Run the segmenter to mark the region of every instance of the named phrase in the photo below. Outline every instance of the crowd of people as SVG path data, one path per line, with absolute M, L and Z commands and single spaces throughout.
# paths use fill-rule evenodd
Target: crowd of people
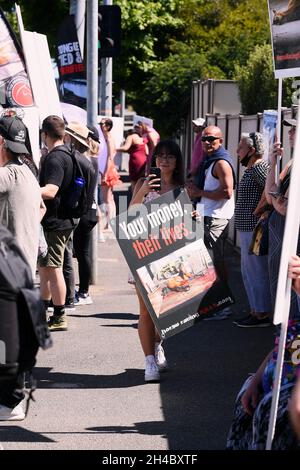
M 247 328 L 271 326 L 274 308 L 287 204 L 292 160 L 283 170 L 276 185 L 275 172 L 277 160 L 283 151 L 280 143 L 276 143 L 268 161 L 264 160 L 263 136 L 258 132 L 242 134 L 237 149 L 238 160 L 245 169 L 238 187 L 237 198 L 234 202 L 236 179 L 232 156 L 224 147 L 222 131 L 218 126 L 207 126 L 201 117 L 193 121 L 196 138 L 192 159 L 191 172 L 185 181 L 182 152 L 173 140 L 162 140 L 154 129 L 140 122 L 130 132 L 122 146 L 116 147 L 111 135 L 112 121 L 106 117 L 100 124 L 107 146 L 107 162 L 101 179 L 101 190 L 108 224 L 116 215 L 113 188 L 120 180 L 114 161 L 116 152 L 128 152 L 132 194 L 131 205 L 146 203 L 175 188 L 186 188 L 204 225 L 204 242 L 211 256 L 219 279 L 228 283 L 228 275 L 225 262 L 225 244 L 230 220 L 234 215 L 241 246 L 241 272 L 249 303 L 249 311 L 246 317 L 233 322 L 239 327 Z M 100 215 L 95 195 L 99 179 L 98 157 L 100 140 L 97 128 L 78 122 L 65 123 L 59 116 L 49 116 L 43 121 L 41 131 L 42 154 L 39 170 L 35 165 L 26 142 L 27 130 L 22 120 L 15 116 L 5 116 L 0 119 L 0 223 L 6 226 L 16 238 L 30 265 L 34 277 L 38 266 L 41 295 L 47 312 L 54 311 L 47 321 L 50 331 L 66 331 L 68 327 L 66 309 L 74 309 L 76 305 L 85 305 L 93 302 L 89 292 L 91 276 L 91 235 Z M 237 397 L 233 422 L 229 432 L 227 449 L 262 449 L 265 445 L 277 353 L 278 331 L 274 347 L 264 360 L 256 373 L 247 379 Z M 298 448 L 299 439 L 300 394 L 299 367 L 293 360 L 293 344 L 300 336 L 300 314 L 298 296 L 300 292 L 300 258 L 296 256 L 290 262 L 289 276 L 294 280 L 278 417 L 278 431 L 274 439 L 274 449 Z M 141 346 L 145 356 L 145 382 L 160 381 L 160 375 L 168 366 L 161 340 L 141 295 L 136 288 L 140 309 L 138 329 Z M 71 217 L 66 208 L 74 190 L 74 154 L 79 161 L 83 174 L 83 182 L 76 179 L 77 187 L 88 182 L 86 211 L 79 217 Z M 12 387 L 0 384 L 0 420 L 25 418 L 20 406 L 21 397 Z M 268 254 L 257 256 L 249 252 L 254 230 L 261 217 L 266 217 L 269 231 Z M 282 121 L 289 128 L 290 144 L 293 149 L 296 126 L 296 119 Z M 231 314 L 230 309 L 222 309 L 209 319 L 216 320 L 228 318 Z M 78 259 L 79 289 L 75 291 L 73 256 Z M 48 249 L 39 257 L 39 246 L 44 238 Z M 150 172 L 152 167 L 160 168 L 160 178 Z M 290 415 L 287 403 L 291 403 Z

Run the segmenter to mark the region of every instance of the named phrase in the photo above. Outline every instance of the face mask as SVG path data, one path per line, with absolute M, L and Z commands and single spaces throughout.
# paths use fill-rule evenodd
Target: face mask
M 247 154 L 245 156 L 240 162 L 243 167 L 247 167 L 250 160 L 252 156 L 253 155 L 249 155 L 250 151 L 250 149 Z

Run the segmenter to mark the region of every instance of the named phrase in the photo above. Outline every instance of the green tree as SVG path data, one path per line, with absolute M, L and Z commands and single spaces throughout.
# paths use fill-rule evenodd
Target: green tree
M 272 48 L 270 44 L 266 44 L 261 46 L 257 46 L 249 58 L 247 64 L 242 66 L 238 65 L 235 68 L 235 78 L 238 83 L 239 91 L 242 104 L 242 112 L 245 114 L 254 114 L 258 112 L 262 112 L 266 109 L 277 109 L 277 105 L 278 83 L 274 76 L 272 53 Z M 293 91 L 292 86 L 293 79 L 285 79 L 283 83 L 283 106 L 291 106 L 292 95 Z
M 224 73 L 220 69 L 209 64 L 204 54 L 194 49 L 189 48 L 189 55 L 184 44 L 173 44 L 172 53 L 163 61 L 157 62 L 152 71 L 151 76 L 148 80 L 144 82 L 144 92 L 141 98 L 141 106 L 144 99 L 144 108 L 147 114 L 152 116 L 155 121 L 159 123 L 159 128 L 163 135 L 169 136 L 175 132 L 180 126 L 180 119 L 184 117 L 188 112 L 190 100 L 191 86 L 192 81 L 201 77 L 204 79 L 213 76 L 216 78 L 225 78 Z
M 192 80 L 208 78 L 233 78 L 236 63 L 244 65 L 256 44 L 262 44 L 269 40 L 268 12 L 266 3 L 259 0 L 192 0 L 158 1 L 145 0 L 142 2 L 130 0 L 116 0 L 122 9 L 123 25 L 123 54 L 114 61 L 114 77 L 116 84 L 116 93 L 119 88 L 125 88 L 127 93 L 127 103 L 131 103 L 138 113 L 151 116 L 155 119 L 157 127 L 164 132 L 170 133 L 172 125 L 174 132 L 188 108 Z M 148 18 L 149 12 L 152 17 Z

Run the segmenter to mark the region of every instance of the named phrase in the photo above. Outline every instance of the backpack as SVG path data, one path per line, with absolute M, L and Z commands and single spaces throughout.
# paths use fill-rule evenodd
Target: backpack
M 0 387 L 1 382 L 15 378 L 19 374 L 25 372 L 31 372 L 36 362 L 36 357 L 39 347 L 46 349 L 53 345 L 46 320 L 46 313 L 39 289 L 34 287 L 31 269 L 13 236 L 5 227 L 0 225 Z
M 61 150 L 71 156 L 73 165 L 73 170 L 71 183 L 67 190 L 61 193 L 60 206 L 60 214 L 65 218 L 80 218 L 87 213 L 90 205 L 90 199 L 91 187 L 93 179 L 94 169 L 89 160 L 83 155 L 76 150 L 68 152 Z M 82 179 L 84 183 L 78 192 L 77 179 Z

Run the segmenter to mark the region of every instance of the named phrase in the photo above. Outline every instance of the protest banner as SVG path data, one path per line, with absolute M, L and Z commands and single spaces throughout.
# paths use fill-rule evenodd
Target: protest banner
M 64 18 L 59 27 L 57 37 L 57 52 L 56 56 L 59 74 L 60 92 L 62 101 L 75 105 L 82 108 L 86 108 L 87 90 L 86 74 L 79 43 L 74 19 L 74 15 L 70 15 Z
M 0 94 L 0 105 L 5 108 L 10 107 L 29 107 L 34 105 L 32 92 L 28 77 L 24 65 L 22 51 L 14 33 L 7 20 L 1 8 L 0 10 Z
M 273 51 L 273 55 L 275 78 L 295 77 L 300 75 L 300 5 L 298 1 L 278 0 L 268 0 L 269 14 Z
M 273 148 L 273 146 L 276 140 L 276 135 L 277 119 L 278 113 L 274 110 L 265 110 L 263 114 L 263 130 L 264 150 L 264 154 L 263 158 L 267 163 L 269 160 L 269 155 Z
M 289 316 L 291 293 L 291 280 L 287 277 L 289 260 L 291 256 L 296 254 L 299 233 L 300 217 L 299 207 L 300 193 L 299 177 L 300 169 L 300 131 L 299 120 L 300 116 L 298 115 L 294 152 L 295 157 L 293 161 L 289 189 L 287 210 L 281 256 L 279 273 L 277 287 L 276 299 L 273 323 L 276 325 L 281 324 L 281 329 L 276 366 L 274 381 L 272 402 L 266 449 L 270 451 L 275 430 L 278 402 L 279 397 L 286 340 Z
M 193 325 L 197 320 L 229 305 L 234 302 L 232 295 L 228 287 L 218 279 L 214 266 L 203 241 L 203 224 L 193 219 L 191 215 L 193 208 L 192 204 L 185 190 L 179 189 L 167 193 L 145 204 L 135 205 L 112 221 L 112 226 L 119 244 L 154 323 L 161 337 L 165 339 L 180 332 Z

